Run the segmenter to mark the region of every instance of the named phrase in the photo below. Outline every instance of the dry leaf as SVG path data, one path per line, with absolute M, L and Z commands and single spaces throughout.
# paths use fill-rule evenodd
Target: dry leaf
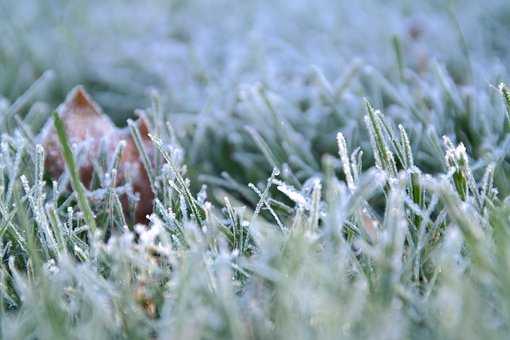
M 141 223 L 146 221 L 146 216 L 152 214 L 154 196 L 146 170 L 140 158 L 140 155 L 128 128 L 124 128 L 116 132 L 116 137 L 117 143 L 123 140 L 127 141 L 121 159 L 119 169 L 119 183 L 123 183 L 127 180 L 131 182 L 133 186 L 133 191 L 139 194 L 140 199 L 135 213 L 136 217 L 136 221 Z M 149 137 L 150 130 L 148 121 L 146 117 L 140 114 L 137 123 L 142 139 L 144 149 L 150 158 L 153 159 L 155 149 Z M 127 207 L 127 198 L 122 198 L 123 206 Z
M 121 129 L 116 127 L 108 117 L 86 92 L 82 86 L 78 86 L 68 94 L 65 102 L 56 109 L 63 121 L 70 143 L 77 145 L 80 154 L 76 155 L 80 172 L 81 179 L 86 188 L 90 189 L 93 170 L 93 161 L 98 159 L 102 144 L 111 156 L 119 142 L 124 140 L 126 145 L 121 156 L 116 185 L 120 185 L 130 181 L 133 187 L 133 191 L 139 195 L 140 199 L 135 214 L 137 223 L 147 223 L 146 216 L 152 213 L 152 205 L 154 197 L 150 184 L 148 176 L 130 132 L 127 128 Z M 46 124 L 39 137 L 39 141 L 43 146 L 46 152 L 45 166 L 47 173 L 56 180 L 65 170 L 65 163 L 59 145 L 58 138 L 51 119 Z M 154 152 L 154 148 L 148 136 L 150 129 L 148 119 L 141 114 L 137 122 L 147 154 L 152 158 Z M 127 196 L 121 198 L 125 214 L 128 208 Z

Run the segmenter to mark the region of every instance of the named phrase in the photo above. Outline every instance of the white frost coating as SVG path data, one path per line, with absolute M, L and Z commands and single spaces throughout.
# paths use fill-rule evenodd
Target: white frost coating
M 351 191 L 355 190 L 355 186 L 353 176 L 351 170 L 351 165 L 349 160 L 347 147 L 345 139 L 342 133 L 340 131 L 337 135 L 337 143 L 339 151 L 339 153 L 342 163 L 343 170 L 345 175 L 348 187 Z
M 282 184 L 277 186 L 278 190 L 283 193 L 293 201 L 299 205 L 297 206 L 301 206 L 306 207 L 307 205 L 307 201 L 304 196 L 292 187 L 288 185 Z

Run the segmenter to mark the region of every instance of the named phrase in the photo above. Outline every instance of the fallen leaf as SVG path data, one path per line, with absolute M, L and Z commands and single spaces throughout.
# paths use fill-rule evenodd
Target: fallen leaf
M 90 189 L 93 170 L 93 162 L 98 159 L 102 146 L 106 147 L 107 154 L 112 155 L 118 143 L 124 140 L 126 145 L 121 156 L 117 177 L 117 186 L 130 182 L 133 188 L 133 192 L 138 194 L 140 199 L 135 212 L 136 223 L 147 223 L 146 216 L 152 213 L 154 194 L 150 185 L 148 176 L 135 143 L 128 128 L 117 128 L 108 116 L 103 113 L 99 105 L 90 97 L 82 86 L 77 86 L 68 95 L 64 103 L 57 108 L 57 112 L 62 119 L 70 143 L 76 146 L 80 152 L 77 157 L 81 180 L 86 188 Z M 44 147 L 46 153 L 45 168 L 48 174 L 54 179 L 58 179 L 65 170 L 65 162 L 59 145 L 58 138 L 51 119 L 46 124 L 38 138 L 38 142 Z M 154 149 L 149 137 L 150 128 L 148 120 L 143 114 L 139 114 L 139 118 L 136 123 L 140 132 L 144 148 L 151 159 L 153 159 Z M 121 198 L 125 215 L 128 208 L 127 196 L 123 194 Z

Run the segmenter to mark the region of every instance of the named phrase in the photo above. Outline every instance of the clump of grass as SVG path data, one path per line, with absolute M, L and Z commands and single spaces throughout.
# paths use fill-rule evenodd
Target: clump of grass
M 154 169 L 154 179 L 164 191 L 158 197 L 150 225 L 115 231 L 103 238 L 105 232 L 112 229 L 109 220 L 95 219 L 92 210 L 108 209 L 109 216 L 115 216 L 115 191 L 109 188 L 88 194 L 72 175 L 76 167 L 73 153 L 57 117 L 53 116 L 68 167 L 73 193 L 69 197 L 58 183 L 50 185 L 42 177 L 43 151 L 40 146 L 33 147 L 23 134 L 17 134 L 16 144 L 8 135 L 4 136 L 3 169 L 14 159 L 24 159 L 13 173 L 4 173 L 2 190 L 16 202 L 2 207 L 3 251 L 8 261 L 1 267 L 2 329 L 4 337 L 119 337 L 177 336 L 253 338 L 303 336 L 324 338 L 335 337 L 410 336 L 437 338 L 459 334 L 489 334 L 494 338 L 504 338 L 510 302 L 504 288 L 506 260 L 498 254 L 510 244 L 503 215 L 508 203 L 498 198 L 493 179 L 494 165 L 489 166 L 481 178 L 473 174 L 466 150 L 445 138 L 446 173 L 431 176 L 416 169 L 411 142 L 403 126 L 399 126 L 400 138 L 396 138 L 385 117 L 366 102 L 368 130 L 372 136 L 372 152 L 376 157 L 375 169 L 365 172 L 361 166 L 361 152 L 357 150 L 349 156 L 347 141 L 342 132 L 336 136 L 346 184 L 329 171 L 322 178 L 314 178 L 297 188 L 283 179 L 279 170 L 275 169 L 264 186 L 250 185 L 259 197 L 257 205 L 241 207 L 237 193 L 224 193 L 224 207 L 204 190 L 195 197 L 178 156 L 179 146 L 155 136 L 151 137 L 166 163 L 161 170 Z M 104 168 L 100 173 L 116 175 L 114 159 L 110 171 Z M 490 314 L 490 320 L 478 320 L 480 311 Z M 479 321 L 476 330 L 465 331 L 475 320 Z M 93 220 L 97 233 L 89 232 Z M 96 202 L 90 205 L 88 196 Z
M 217 21 L 210 5 L 197 1 L 170 4 L 153 2 L 146 11 L 172 12 L 171 33 L 149 37 L 132 32 L 130 51 L 144 50 L 143 57 L 152 58 L 147 41 L 170 42 L 172 47 L 188 45 L 189 56 L 174 57 L 163 76 L 157 57 L 143 67 L 139 60 L 124 63 L 114 58 L 98 58 L 85 48 L 80 56 L 93 66 L 74 78 L 87 78 L 109 107 L 119 101 L 116 92 L 138 101 L 142 82 L 153 79 L 164 90 L 159 94 L 152 90 L 147 113 L 157 156 L 150 160 L 136 125 L 128 123 L 155 193 L 154 210 L 148 225 L 132 225 L 130 215 L 124 216 L 119 197 L 127 197 L 132 211 L 136 203 L 129 185 L 115 187 L 123 143 L 110 156 L 103 151 L 94 166 L 94 186 L 88 191 L 81 185 L 77 171 L 80 149 L 69 144 L 58 115 L 52 115 L 68 170 L 58 179 L 44 175 L 44 151 L 33 138 L 51 110 L 47 105 L 32 102 L 38 95 L 44 99 L 49 72 L 16 100 L 0 99 L 0 113 L 5 120 L 0 141 L 0 337 L 7 339 L 90 339 L 205 338 L 264 339 L 268 338 L 425 339 L 507 339 L 510 322 L 510 243 L 509 118 L 510 93 L 505 85 L 493 92 L 486 80 L 496 83 L 509 77 L 502 67 L 487 63 L 478 41 L 460 40 L 464 51 L 470 47 L 469 63 L 452 48 L 462 22 L 481 30 L 477 6 L 467 3 L 461 12 L 451 3 L 449 23 L 440 13 L 441 4 L 376 5 L 318 1 L 309 7 L 297 0 L 291 9 L 284 1 L 267 5 L 242 2 L 237 9 L 253 20 Z M 402 5 L 412 20 L 415 12 L 430 13 L 429 20 L 443 29 L 431 52 L 438 60 L 418 60 L 421 39 L 428 42 L 436 36 L 427 21 L 408 35 Z M 19 50 L 39 52 L 29 68 L 45 64 L 45 48 L 20 41 L 10 49 L 0 51 L 0 66 L 12 64 Z M 359 46 L 360 35 L 349 38 L 351 16 L 374 18 L 371 28 L 389 39 L 369 39 Z M 279 20 L 272 39 L 259 43 L 257 36 L 268 37 L 263 18 L 294 18 L 300 20 Z M 56 66 L 57 87 L 69 88 L 61 77 L 74 75 L 64 63 Z M 21 85 L 12 81 L 12 94 L 2 77 L 0 91 L 7 99 L 21 93 Z M 387 33 L 378 18 L 387 15 L 402 25 Z M 11 27 L 9 38 L 22 26 L 1 21 L 0 28 Z M 8 4 L 6 10 L 24 14 L 23 5 Z M 192 16 L 203 20 L 193 27 L 183 24 Z M 77 18 L 71 4 L 62 20 Z M 47 12 L 43 2 L 33 6 L 32 13 Z M 496 0 L 486 3 L 492 9 L 509 5 Z M 118 12 L 99 9 L 116 21 Z M 307 22 L 303 27 L 288 26 L 286 22 Z M 394 54 L 388 57 L 382 53 L 393 44 Z M 59 94 L 57 89 L 46 95 L 51 100 Z M 83 34 L 81 26 L 67 34 Z M 254 25 L 246 35 L 246 21 Z M 56 32 L 50 39 L 61 43 Z M 152 19 L 140 17 L 139 25 Z

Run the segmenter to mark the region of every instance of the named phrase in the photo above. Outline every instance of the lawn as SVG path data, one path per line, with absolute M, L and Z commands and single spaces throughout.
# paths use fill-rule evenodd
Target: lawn
M 352 1 L 310 0 L 172 0 L 126 1 L 0 0 L 0 339 L 509 339 L 510 323 L 510 2 L 506 0 Z

